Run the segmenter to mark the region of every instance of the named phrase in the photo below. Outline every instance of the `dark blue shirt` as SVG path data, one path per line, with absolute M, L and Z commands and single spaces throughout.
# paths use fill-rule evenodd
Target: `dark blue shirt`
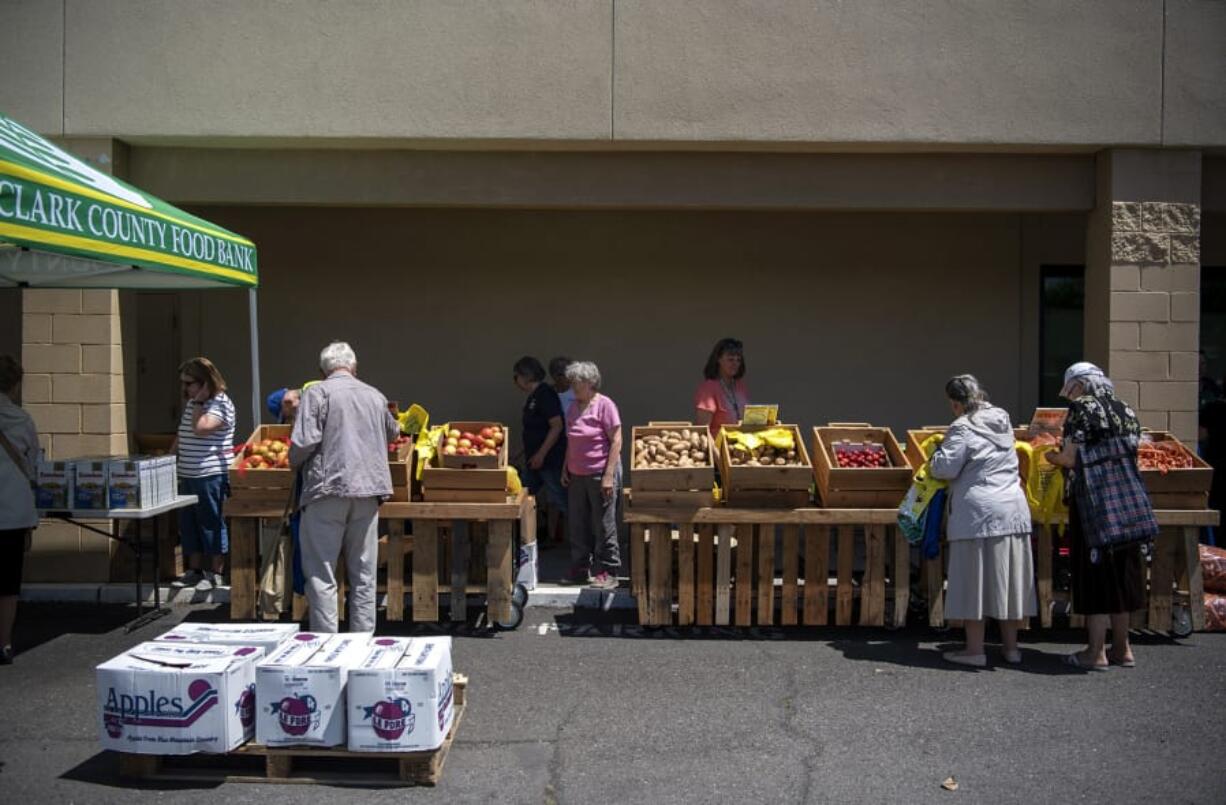
M 549 431 L 549 420 L 554 417 L 564 418 L 559 396 L 551 386 L 543 382 L 526 398 L 522 420 L 525 461 L 531 460 L 544 443 Z M 557 440 L 545 458 L 544 468 L 561 468 L 565 457 L 566 449 L 565 425 Z

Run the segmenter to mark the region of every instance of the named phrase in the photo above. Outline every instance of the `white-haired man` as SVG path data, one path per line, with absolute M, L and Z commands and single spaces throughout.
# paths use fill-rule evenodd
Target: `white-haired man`
M 322 349 L 319 368 L 326 379 L 303 390 L 291 437 L 290 464 L 302 473 L 300 541 L 312 631 L 324 633 L 337 633 L 337 588 L 335 572 L 338 557 L 344 552 L 350 587 L 348 628 L 354 632 L 374 631 L 376 612 L 377 520 L 378 505 L 393 493 L 387 459 L 387 446 L 400 432 L 383 393 L 357 379 L 357 356 L 347 343 L 335 342 Z

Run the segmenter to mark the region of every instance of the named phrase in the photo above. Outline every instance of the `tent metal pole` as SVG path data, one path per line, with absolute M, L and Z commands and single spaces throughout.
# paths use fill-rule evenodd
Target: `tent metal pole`
M 259 351 L 258 308 L 257 292 L 256 288 L 249 288 L 248 292 L 252 389 L 252 399 L 253 429 L 259 426 L 262 418 L 261 413 L 263 407 L 261 401 Z

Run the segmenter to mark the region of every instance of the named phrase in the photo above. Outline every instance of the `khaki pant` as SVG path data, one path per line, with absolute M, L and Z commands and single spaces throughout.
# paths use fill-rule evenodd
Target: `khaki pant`
M 303 509 L 300 527 L 300 542 L 312 631 L 323 633 L 338 632 L 336 565 L 343 551 L 349 583 L 348 625 L 351 632 L 373 632 L 375 628 L 377 591 L 376 578 L 378 554 L 377 529 L 378 499 L 328 497 L 312 502 Z

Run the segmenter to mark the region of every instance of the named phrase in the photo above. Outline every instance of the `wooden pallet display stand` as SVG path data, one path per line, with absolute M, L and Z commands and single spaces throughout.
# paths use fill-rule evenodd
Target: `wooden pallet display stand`
M 465 621 L 468 617 L 468 594 L 485 595 L 487 621 L 492 624 L 511 623 L 523 609 L 514 602 L 515 578 L 515 529 L 518 524 L 522 542 L 535 541 L 536 500 L 523 489 L 516 496 L 503 495 L 502 503 L 447 503 L 425 502 L 383 504 L 379 514 L 389 522 L 386 618 L 390 621 L 406 620 L 405 599 L 410 598 L 409 618 L 416 622 Z M 439 596 L 449 595 L 449 608 L 444 613 Z M 406 536 L 406 521 L 411 523 L 412 538 Z
M 631 584 L 641 624 L 649 626 L 687 626 L 836 625 L 899 626 L 905 623 L 910 595 L 910 547 L 896 527 L 896 510 L 854 510 L 796 509 L 783 511 L 713 507 L 699 508 L 628 508 L 625 519 L 630 526 Z M 861 582 L 857 617 L 852 563 L 857 535 L 863 533 L 867 563 Z M 838 549 L 833 619 L 829 583 L 832 541 Z M 887 565 L 893 594 L 887 598 Z M 776 585 L 776 567 L 782 572 Z
M 351 752 L 344 748 L 290 747 L 270 747 L 249 743 L 223 755 L 170 756 L 116 753 L 120 779 L 172 782 L 205 782 L 320 784 L 363 786 L 400 786 L 411 785 L 434 786 L 441 781 L 445 763 L 466 710 L 467 677 L 456 673 L 453 678 L 454 712 L 453 723 L 441 746 L 435 750 L 411 752 Z M 366 766 L 385 766 L 385 774 L 374 776 L 370 771 L 349 769 L 356 761 Z M 295 767 L 305 763 L 328 764 L 331 768 L 322 774 Z
M 811 502 L 810 489 L 813 483 L 812 464 L 799 429 L 796 425 L 779 424 L 775 425 L 723 425 L 717 442 L 722 484 L 722 501 L 731 507 L 746 508 L 777 508 L 790 509 L 808 506 Z M 730 431 L 753 433 L 775 428 L 786 428 L 792 432 L 795 448 L 801 463 L 783 466 L 752 466 L 732 464 L 725 432 Z
M 812 432 L 813 445 L 812 452 L 814 474 L 819 504 L 827 508 L 874 508 L 897 507 L 902 501 L 910 485 L 914 469 L 890 429 L 863 424 L 834 423 L 824 427 L 813 427 Z M 835 458 L 835 444 L 844 441 L 858 443 L 870 442 L 883 445 L 892 466 L 883 468 L 839 467 Z

